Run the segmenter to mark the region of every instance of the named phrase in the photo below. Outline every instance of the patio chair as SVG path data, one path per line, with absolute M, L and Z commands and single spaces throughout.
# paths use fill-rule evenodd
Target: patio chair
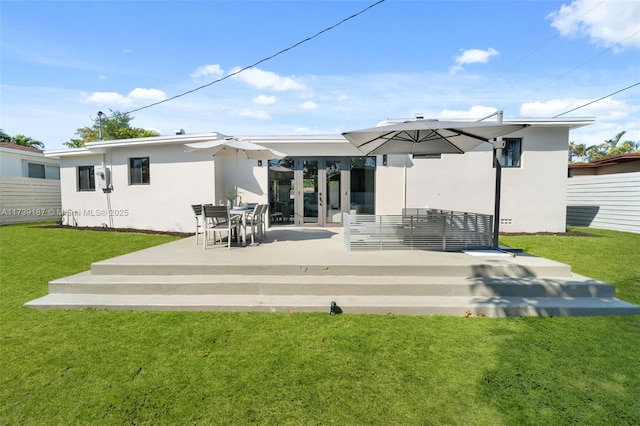
M 251 229 L 251 241 L 253 245 L 255 242 L 256 233 L 258 233 L 261 241 L 266 233 L 266 229 L 265 216 L 268 208 L 268 204 L 259 204 L 254 207 L 254 211 L 247 215 L 247 223 Z
M 220 241 L 222 241 L 222 233 L 227 232 L 228 248 L 231 249 L 231 242 L 233 231 L 236 231 L 236 236 L 240 225 L 240 221 L 239 216 L 231 215 L 227 207 L 225 206 L 203 205 L 204 217 L 204 249 L 207 249 L 208 237 L 209 232 L 213 232 L 214 236 L 214 244 L 216 244 L 216 234 L 220 235 Z
M 202 216 L 202 209 L 203 211 L 202 205 L 196 204 L 198 205 L 191 205 L 195 215 L 196 225 L 195 233 L 196 241 L 196 246 L 198 243 L 198 238 L 199 234 L 204 233 L 204 219 Z

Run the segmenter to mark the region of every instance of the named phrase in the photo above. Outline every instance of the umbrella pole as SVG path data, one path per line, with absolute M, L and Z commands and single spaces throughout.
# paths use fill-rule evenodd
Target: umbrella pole
M 493 233 L 492 242 L 492 248 L 499 248 L 498 238 L 499 239 L 500 210 L 501 186 L 501 176 L 502 168 L 501 164 L 502 148 L 496 148 L 495 151 L 494 161 L 495 171 L 495 180 L 494 213 Z

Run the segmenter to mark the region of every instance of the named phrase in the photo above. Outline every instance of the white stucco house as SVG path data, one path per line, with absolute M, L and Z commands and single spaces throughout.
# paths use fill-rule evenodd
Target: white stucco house
M 21 223 L 56 220 L 60 217 L 61 203 L 60 168 L 58 159 L 45 157 L 42 150 L 18 145 L 11 143 L 0 143 L 0 224 Z
M 66 223 L 79 226 L 102 226 L 188 232 L 193 232 L 195 222 L 191 204 L 222 203 L 233 187 L 237 169 L 237 185 L 242 203 L 270 203 L 273 225 L 286 224 L 327 227 L 342 225 L 342 213 L 363 213 L 383 215 L 401 214 L 403 208 L 430 208 L 493 214 L 494 204 L 495 170 L 492 163 L 493 147 L 486 143 L 465 154 L 447 154 L 425 157 L 402 155 L 365 157 L 341 135 L 291 136 L 252 136 L 234 135 L 286 154 L 286 159 L 274 161 L 238 160 L 218 159 L 185 150 L 185 144 L 223 138 L 219 133 L 181 134 L 149 138 L 93 142 L 83 148 L 46 152 L 46 158 L 59 159 L 63 209 L 66 214 Z M 527 124 L 526 128 L 506 136 L 502 172 L 501 232 L 564 232 L 566 223 L 567 152 L 570 130 L 594 123 L 594 118 L 540 119 L 508 119 L 504 122 Z

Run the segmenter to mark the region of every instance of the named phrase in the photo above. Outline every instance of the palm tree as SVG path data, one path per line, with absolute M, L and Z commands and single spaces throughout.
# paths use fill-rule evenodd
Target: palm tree
M 587 148 L 585 144 L 577 144 L 574 142 L 569 142 L 569 149 L 568 153 L 569 157 L 569 162 L 574 162 L 574 158 L 578 161 L 584 161 L 587 156 Z
M 617 134 L 613 138 L 606 141 L 604 147 L 606 148 L 606 152 L 605 156 L 610 156 L 620 154 L 620 147 L 618 147 L 618 143 L 620 142 L 626 131 L 622 131 Z
M 43 149 L 46 146 L 42 142 L 27 136 L 19 134 L 11 138 L 11 143 L 27 147 Z

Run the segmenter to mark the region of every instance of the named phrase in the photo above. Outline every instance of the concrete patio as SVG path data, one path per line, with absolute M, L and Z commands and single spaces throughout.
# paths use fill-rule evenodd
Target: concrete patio
M 225 244 L 209 246 L 206 250 L 191 237 L 92 264 L 92 270 L 50 282 L 47 296 L 29 302 L 25 305 L 36 308 L 84 309 L 239 311 L 292 312 L 300 311 L 329 312 L 331 302 L 336 302 L 344 314 L 357 313 L 425 315 L 483 315 L 490 317 L 526 316 L 640 315 L 640 307 L 615 298 L 615 286 L 571 273 L 570 266 L 524 253 L 515 255 L 476 252 L 472 254 L 423 251 L 380 251 L 358 252 L 345 250 L 341 229 L 329 230 L 324 229 L 273 227 L 268 230 L 266 240 L 246 247 L 232 246 L 230 251 Z

